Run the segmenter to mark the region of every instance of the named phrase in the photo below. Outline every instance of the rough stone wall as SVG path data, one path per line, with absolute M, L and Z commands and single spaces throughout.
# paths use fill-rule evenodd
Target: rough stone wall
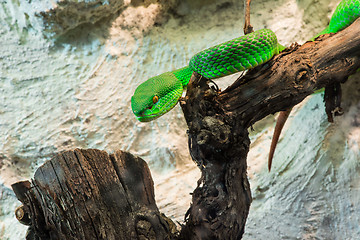
M 159 6 L 159 10 L 153 21 L 157 23 L 163 23 L 168 16 L 167 12 L 169 9 L 174 8 L 177 4 L 177 0 L 163 1 L 165 0 L 94 0 L 84 1 L 63 0 L 59 1 L 56 1 L 52 8 L 34 13 L 38 16 L 41 17 L 43 21 L 44 31 L 49 37 L 57 37 L 68 32 L 68 31 L 77 27 L 83 24 L 94 24 L 104 19 L 108 18 L 112 19 L 117 14 L 132 6 L 136 8 L 141 6 L 146 8 L 150 5 L 155 4 Z M 136 11 L 133 12 L 136 18 Z

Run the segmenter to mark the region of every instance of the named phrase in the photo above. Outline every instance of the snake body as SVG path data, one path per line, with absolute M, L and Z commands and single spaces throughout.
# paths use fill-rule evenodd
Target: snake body
M 143 83 L 139 85 L 131 99 L 131 104 L 133 112 L 138 120 L 144 122 L 153 120 L 161 116 L 169 111 L 176 105 L 180 98 L 189 81 L 191 76 L 194 71 L 208 79 L 213 79 L 225 76 L 241 71 L 253 68 L 270 60 L 276 54 L 282 51 L 284 47 L 278 43 L 276 35 L 270 29 L 262 29 L 234 39 L 199 52 L 191 58 L 189 65 L 171 72 L 167 72 L 149 79 Z M 330 20 L 329 26 L 313 38 L 322 34 L 335 33 L 347 27 L 360 16 L 360 0 L 344 0 L 340 2 Z

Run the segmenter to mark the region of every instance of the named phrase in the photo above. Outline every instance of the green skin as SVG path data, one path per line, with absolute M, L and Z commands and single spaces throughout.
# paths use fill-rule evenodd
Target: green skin
M 188 83 L 193 72 L 196 72 L 208 79 L 213 79 L 225 76 L 241 71 L 253 68 L 266 62 L 286 48 L 277 42 L 276 36 L 270 29 L 262 29 L 244 36 L 237 38 L 202 51 L 192 57 L 188 66 L 171 72 L 167 72 L 149 79 L 143 83 L 139 85 L 131 99 L 131 104 L 133 112 L 138 120 L 142 122 L 146 122 L 151 121 L 161 116 L 169 111 L 176 105 Z M 360 0 L 343 0 L 338 5 L 333 15 L 327 28 L 314 37 L 312 40 L 322 34 L 335 33 L 342 30 L 348 26 L 360 16 Z

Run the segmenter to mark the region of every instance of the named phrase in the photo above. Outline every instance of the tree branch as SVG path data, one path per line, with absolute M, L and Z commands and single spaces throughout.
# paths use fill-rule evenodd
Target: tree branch
M 316 90 L 323 88 L 331 84 L 345 82 L 350 75 L 354 74 L 360 66 L 360 18 L 350 26 L 344 30 L 332 36 L 326 35 L 313 42 L 307 42 L 301 46 L 296 44 L 292 46 L 286 51 L 276 56 L 268 62 L 258 67 L 247 72 L 243 78 L 239 79 L 232 85 L 217 96 L 215 100 L 219 103 L 219 107 L 229 114 L 236 115 L 248 126 L 265 117 L 270 114 L 287 109 L 299 103 L 307 96 L 311 94 Z
M 243 234 L 246 220 L 251 202 L 251 193 L 246 173 L 247 167 L 247 155 L 250 143 L 247 129 L 252 124 L 270 114 L 291 108 L 316 90 L 334 84 L 343 82 L 360 67 L 360 18 L 346 29 L 331 37 L 327 36 L 314 42 L 308 42 L 301 46 L 295 44 L 286 51 L 276 56 L 268 62 L 250 71 L 223 92 L 217 92 L 215 88 L 210 87 L 201 75 L 194 73 L 188 86 L 185 98 L 180 102 L 189 128 L 189 142 L 191 155 L 200 168 L 202 173 L 199 185 L 193 193 L 192 204 L 188 212 L 187 221 L 182 233 L 183 239 L 228 239 L 240 239 Z M 340 105 L 337 99 L 334 105 Z

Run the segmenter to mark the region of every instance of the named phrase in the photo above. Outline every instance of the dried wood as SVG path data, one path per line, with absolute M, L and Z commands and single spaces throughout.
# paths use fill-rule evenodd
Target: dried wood
M 163 215 L 159 211 L 155 203 L 153 183 L 149 169 L 143 160 L 125 152 L 118 151 L 110 155 L 104 151 L 88 149 L 90 150 L 75 149 L 74 151 L 65 151 L 38 168 L 31 183 L 28 181 L 17 183 L 12 186 L 18 198 L 23 204 L 23 208 L 31 220 L 27 239 L 157 239 L 172 239 L 175 232 L 174 225 Z

